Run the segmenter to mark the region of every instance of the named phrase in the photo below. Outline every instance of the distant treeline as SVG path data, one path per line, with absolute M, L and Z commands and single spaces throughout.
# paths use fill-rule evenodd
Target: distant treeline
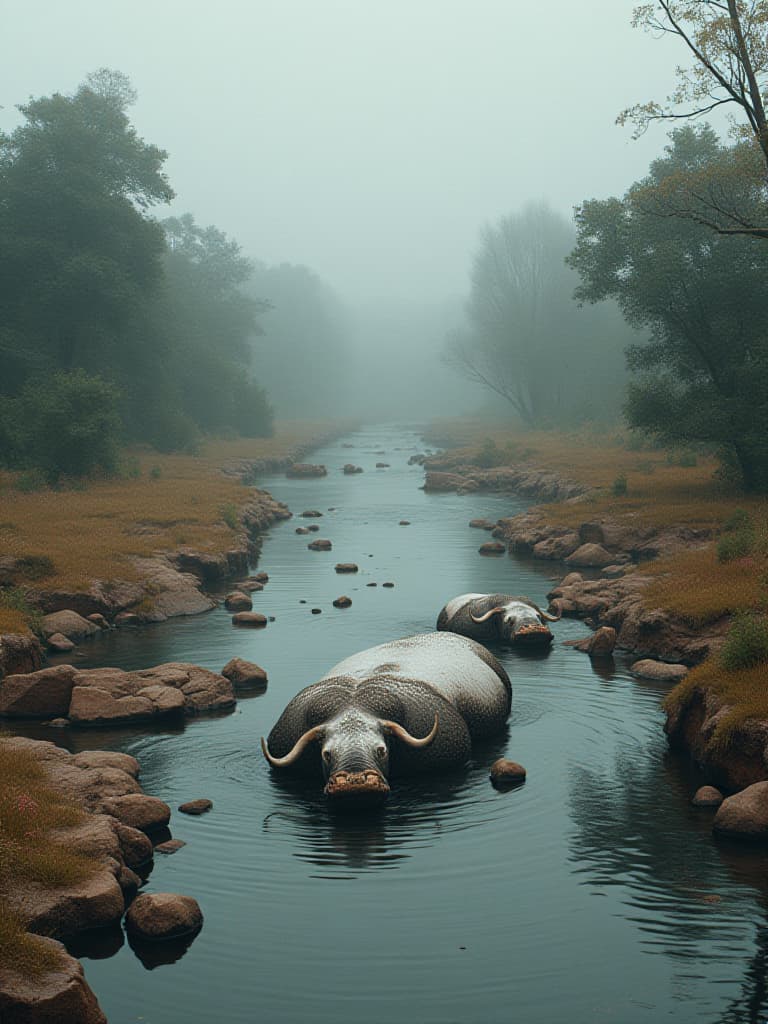
M 262 381 L 284 385 L 285 367 L 307 335 L 321 344 L 331 364 L 338 355 L 333 297 L 310 271 L 288 265 L 269 270 L 246 259 L 237 243 L 214 227 L 200 227 L 191 215 L 158 220 L 151 211 L 175 197 L 163 168 L 167 153 L 139 138 L 126 112 L 136 98 L 128 78 L 118 72 L 103 70 L 89 76 L 71 97 L 56 93 L 19 106 L 23 120 L 13 132 L 0 136 L 0 464 L 13 468 L 36 467 L 52 482 L 62 475 L 114 470 L 119 442 L 145 442 L 163 451 L 191 449 L 203 433 L 269 436 L 274 415 Z M 297 406 L 323 412 L 303 381 L 297 389 Z M 267 340 L 261 321 L 265 316 L 276 326 Z

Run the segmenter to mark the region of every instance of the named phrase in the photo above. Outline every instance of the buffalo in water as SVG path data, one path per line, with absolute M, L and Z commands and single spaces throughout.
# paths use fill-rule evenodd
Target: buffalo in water
M 502 594 L 484 594 L 470 593 L 455 597 L 444 606 L 438 617 L 436 628 L 440 631 L 447 631 L 480 640 L 490 639 L 527 646 L 539 646 L 551 644 L 553 637 L 546 623 L 560 620 L 561 612 L 556 616 L 542 610 L 526 597 L 518 597 Z
M 390 793 L 389 775 L 445 769 L 468 761 L 473 739 L 500 733 L 510 713 L 512 692 L 508 674 L 493 655 L 472 639 L 444 633 L 427 633 L 385 643 L 355 654 L 334 666 L 321 679 L 299 692 L 289 703 L 261 747 L 273 770 L 311 771 L 324 777 L 326 796 L 335 803 L 356 804 L 381 801 Z

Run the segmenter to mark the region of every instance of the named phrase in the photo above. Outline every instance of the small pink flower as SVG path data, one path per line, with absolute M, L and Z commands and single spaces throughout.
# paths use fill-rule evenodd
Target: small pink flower
M 21 794 L 17 800 L 17 809 L 20 813 L 34 816 L 38 813 L 39 806 L 37 802 L 26 794 Z

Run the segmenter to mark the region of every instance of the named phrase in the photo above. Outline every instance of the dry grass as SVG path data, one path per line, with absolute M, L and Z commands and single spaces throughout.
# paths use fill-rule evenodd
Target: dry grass
M 667 712 L 675 711 L 684 706 L 696 688 L 717 694 L 732 709 L 720 718 L 709 742 L 711 748 L 725 750 L 733 738 L 736 728 L 749 719 L 768 720 L 768 667 L 764 664 L 736 671 L 726 670 L 717 658 L 712 658 L 691 671 L 683 682 L 677 685 L 665 698 L 663 706 Z
M 0 777 L 2 784 L 0 799 L 0 963 L 28 975 L 39 974 L 55 965 L 57 956 L 26 933 L 23 920 L 7 906 L 6 895 L 26 879 L 56 889 L 85 879 L 97 869 L 96 862 L 71 850 L 51 838 L 51 830 L 77 824 L 84 819 L 84 811 L 51 787 L 46 772 L 33 755 L 25 751 L 12 751 L 4 746 L 0 736 Z
M 0 606 L 0 635 L 5 634 L 25 634 L 30 632 L 29 625 L 29 616 L 22 611 L 12 608 L 5 608 Z
M 235 529 L 226 523 L 228 508 L 245 504 L 249 490 L 236 480 L 221 473 L 220 468 L 229 459 L 284 458 L 295 448 L 330 430 L 332 423 L 280 424 L 274 438 L 209 442 L 197 456 L 137 451 L 128 454 L 137 477 L 94 481 L 84 490 L 44 490 L 26 494 L 13 489 L 13 475 L 0 475 L 2 514 L 0 525 L 0 550 L 15 557 L 27 557 L 37 570 L 29 576 L 47 589 L 87 589 L 90 580 L 132 579 L 137 575 L 132 558 L 187 545 L 217 553 L 231 548 Z M 52 562 L 48 572 L 40 570 L 41 558 Z

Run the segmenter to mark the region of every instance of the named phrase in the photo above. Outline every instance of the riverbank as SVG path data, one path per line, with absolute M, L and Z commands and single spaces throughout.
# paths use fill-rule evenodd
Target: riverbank
M 101 616 L 90 629 L 127 622 L 154 622 L 178 615 L 196 614 L 215 606 L 205 591 L 235 573 L 245 573 L 258 548 L 260 534 L 272 523 L 291 515 L 287 507 L 251 485 L 257 474 L 276 471 L 304 459 L 307 453 L 350 428 L 349 423 L 278 424 L 274 438 L 208 442 L 197 455 L 167 455 L 146 451 L 128 453 L 122 477 L 91 482 L 83 489 L 25 491 L 19 488 L 19 480 L 8 473 L 1 477 L 3 520 L 0 525 L 0 673 L 32 671 L 40 667 L 42 651 L 35 634 L 48 641 L 41 617 L 68 609 L 84 616 Z
M 768 506 L 763 499 L 736 494 L 716 476 L 715 461 L 695 453 L 637 449 L 624 438 L 585 433 L 578 437 L 539 433 L 518 435 L 480 423 L 446 423 L 433 425 L 424 440 L 448 447 L 446 452 L 423 459 L 427 488 L 456 490 L 461 493 L 518 488 L 545 503 L 527 512 L 498 522 L 492 532 L 514 554 L 566 564 L 564 578 L 548 595 L 566 615 L 582 618 L 590 627 L 615 629 L 616 645 L 638 658 L 663 663 L 651 670 L 663 679 L 666 662 L 691 668 L 684 682 L 673 688 L 664 702 L 670 743 L 689 752 L 712 781 L 732 791 L 768 778 L 768 757 L 755 736 L 768 736 L 768 691 L 763 683 L 768 673 Z

